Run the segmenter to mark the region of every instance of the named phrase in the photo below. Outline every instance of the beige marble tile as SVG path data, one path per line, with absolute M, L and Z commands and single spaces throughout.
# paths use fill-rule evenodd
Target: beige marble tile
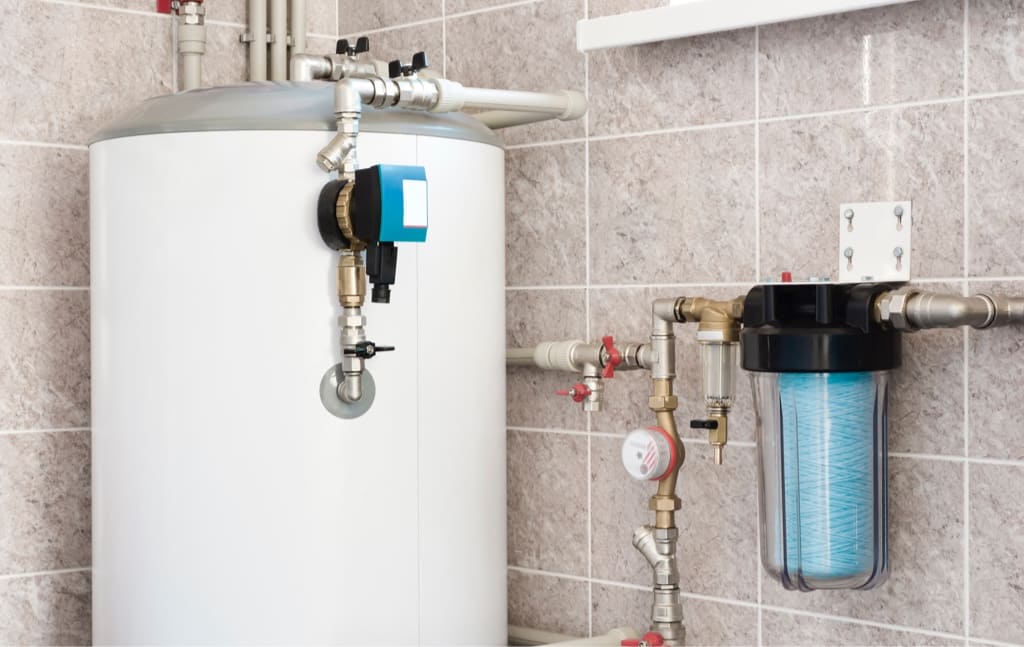
M 652 582 L 651 570 L 647 563 L 632 545 L 633 531 L 640 526 L 651 523 L 652 515 L 648 510 L 648 500 L 656 490 L 655 484 L 636 482 L 629 478 L 621 462 L 621 443 L 620 439 L 594 436 L 591 443 L 591 508 L 592 574 L 594 578 L 646 586 Z M 681 536 L 680 545 L 685 544 Z
M 508 575 L 509 624 L 582 637 L 588 636 L 589 615 L 588 610 L 589 583 L 545 575 L 522 572 L 510 569 Z
M 684 597 L 682 601 L 685 620 L 687 645 L 728 646 L 754 645 L 757 641 L 757 611 L 753 608 L 719 603 L 693 598 Z M 652 597 L 651 591 L 595 583 L 593 587 L 592 600 L 594 634 L 599 635 L 618 627 L 631 627 L 643 633 L 650 624 Z
M 509 565 L 579 576 L 587 576 L 587 468 L 588 438 L 584 435 L 543 432 L 520 432 L 509 430 L 508 435 L 508 539 Z
M 770 117 L 963 95 L 963 0 L 924 0 L 873 9 L 760 27 L 759 47 L 760 105 L 761 115 Z
M 87 5 L 93 5 L 99 7 L 105 7 L 129 9 L 136 11 L 143 11 L 156 12 L 158 0 L 70 0 L 72 1 Z M 214 0 L 208 3 L 213 6 L 217 1 Z
M 611 15 L 615 15 L 648 9 L 667 6 L 670 0 L 589 0 L 589 17 L 593 18 Z
M 0 35 L 11 63 L 0 67 L 0 87 L 4 88 L 5 100 L 0 103 L 0 139 L 11 139 L 82 144 L 107 122 L 145 98 L 169 92 L 172 87 L 172 64 L 171 23 L 166 17 L 97 10 L 89 7 L 33 1 L 0 3 Z
M 678 492 L 683 508 L 677 515 L 681 588 L 687 592 L 741 600 L 756 600 L 756 486 L 754 452 L 749 446 L 729 449 L 729 460 L 722 466 L 714 465 L 709 452 L 689 452 L 680 473 Z M 656 488 L 653 483 L 640 483 L 629 479 L 621 464 L 621 443 L 620 439 L 595 436 L 592 441 L 592 565 L 594 578 L 645 585 L 651 582 L 651 569 L 631 544 L 633 532 L 638 526 L 652 522 L 653 517 L 647 508 L 647 501 Z
M 837 277 L 838 217 L 840 203 L 913 200 L 913 276 L 943 278 L 963 275 L 963 114 L 961 105 L 942 105 L 929 107 L 885 110 L 770 123 L 761 125 L 761 268 L 763 277 L 777 277 L 784 271 L 792 271 L 795 280 L 805 280 L 810 276 Z
M 1004 459 L 1024 460 L 1024 437 L 1020 432 L 1021 420 L 1024 415 L 1024 401 L 1019 397 L 1020 386 L 1024 381 L 1024 335 L 1018 326 L 969 332 L 968 360 L 969 364 L 969 407 L 970 415 L 969 450 L 971 456 Z M 1024 282 L 989 283 L 971 281 L 971 293 L 990 293 L 995 295 L 1024 296 Z
M 211 24 L 207 26 L 207 50 L 203 58 L 202 87 L 213 87 L 243 83 L 249 79 L 248 56 L 248 47 L 239 41 L 239 35 L 244 31 L 240 27 Z M 181 56 L 179 55 L 179 71 L 178 78 L 179 90 L 182 86 L 183 82 L 181 71 Z
M 585 209 L 586 169 L 585 148 L 584 144 L 566 144 L 508 151 L 506 158 L 506 284 L 511 285 L 578 285 L 586 281 L 586 216 Z
M 339 34 L 338 21 L 339 6 L 337 0 L 307 0 L 307 15 L 306 32 L 311 33 L 332 36 Z
M 590 118 L 591 134 L 601 135 L 655 130 L 755 118 L 753 55 L 754 30 L 749 29 L 624 48 L 614 48 L 593 52 L 589 58 Z
M 592 289 L 590 293 L 591 330 L 595 339 L 610 333 L 617 342 L 649 342 L 651 319 L 651 306 L 654 299 L 687 296 L 701 296 L 717 299 L 728 299 L 743 295 L 750 289 L 707 286 L 674 289 L 620 288 Z M 591 415 L 592 429 L 599 432 L 620 433 L 654 424 L 654 418 L 646 403 L 651 390 L 649 371 L 620 372 L 605 384 L 606 405 L 604 411 Z M 696 325 L 680 324 L 675 327 L 677 349 L 676 360 L 677 377 L 675 387 L 680 403 L 677 413 L 677 424 L 682 437 L 706 440 L 707 432 L 689 428 L 689 420 L 704 417 L 704 404 L 699 345 L 696 341 Z M 729 438 L 733 441 L 754 441 L 754 419 L 748 373 L 737 370 L 736 387 L 736 403 L 730 415 Z M 688 451 L 695 453 L 711 452 L 711 446 L 696 444 L 688 446 Z
M 442 0 L 428 0 L 412 2 L 390 2 L 359 0 L 338 0 L 339 26 L 339 33 L 348 33 L 392 27 L 442 17 Z
M 1024 644 L 1024 498 L 1020 497 L 1021 485 L 1024 480 L 1024 466 L 988 465 L 975 463 L 970 466 L 970 538 L 971 636 Z
M 964 368 L 963 333 L 961 329 L 948 330 L 932 330 L 903 335 L 903 367 L 892 373 L 889 394 L 889 451 L 935 454 L 962 455 L 964 446 L 964 406 L 963 383 Z M 922 290 L 941 293 L 962 294 L 962 283 L 929 283 L 915 285 Z
M 811 594 L 784 590 L 782 585 L 767 577 L 763 577 L 762 598 L 765 604 L 922 629 L 958 634 L 963 631 L 963 507 L 963 465 L 955 462 L 906 458 L 889 458 L 889 517 L 890 573 L 887 581 L 872 591 L 817 591 Z
M 88 159 L 87 151 L 27 146 L 0 146 L 0 195 L 5 197 L 0 211 L 0 284 L 10 285 L 87 286 L 89 282 Z
M 450 16 L 469 11 L 476 11 L 509 4 L 509 0 L 444 0 L 445 8 L 445 15 Z
M 1024 239 L 1024 219 L 1019 208 L 1024 200 L 1024 96 L 971 102 L 969 143 L 970 275 L 975 276 L 1009 276 L 1024 275 L 1024 256 L 1021 252 L 1021 243 Z
M 0 399 L 0 429 L 45 429 L 88 426 L 89 422 L 90 367 L 89 362 L 89 295 L 87 291 L 44 291 L 0 290 L 0 339 L 5 341 L 0 347 Z
M 0 436 L 0 574 L 21 573 L 84 567 L 91 563 L 90 512 L 90 440 L 88 431 L 29 433 Z
M 762 637 L 765 645 L 798 646 L 818 647 L 822 645 L 854 645 L 878 647 L 926 647 L 951 645 L 959 647 L 964 644 L 962 639 L 953 640 L 896 630 L 787 613 L 764 610 L 762 622 Z
M 583 15 L 583 0 L 546 0 L 539 2 L 491 11 L 454 17 L 447 20 L 446 33 L 447 77 L 468 86 L 489 87 L 539 91 L 569 89 L 583 91 L 585 87 L 584 55 L 577 51 L 575 43 L 575 24 Z M 516 144 L 580 137 L 585 133 L 582 119 L 568 122 L 552 122 L 507 129 L 503 131 L 506 142 Z
M 600 141 L 591 144 L 590 203 L 592 283 L 601 284 L 734 282 L 754 280 L 755 260 L 754 161 L 754 130 L 752 125 Z
M 91 645 L 91 628 L 90 605 L 91 591 L 90 574 L 86 572 L 69 573 L 0 580 L 0 644 L 11 645 Z
M 969 84 L 971 93 L 993 92 L 1024 88 L 1024 0 L 970 0 L 969 19 Z
M 509 291 L 506 298 L 507 318 L 507 347 L 531 347 L 542 341 L 584 339 L 586 334 L 585 291 L 581 289 L 567 290 Z M 510 367 L 508 371 L 507 415 L 509 425 L 515 427 L 549 428 L 575 430 L 586 430 L 586 417 L 579 405 L 564 397 L 556 396 L 555 391 L 566 388 L 579 381 L 579 376 L 567 372 L 545 371 L 531 367 Z
M 215 21 L 242 24 L 247 23 L 246 0 L 206 0 L 206 19 Z
M 389 30 L 368 35 L 370 42 L 370 54 L 373 58 L 383 60 L 400 60 L 407 64 L 411 62 L 412 56 L 416 53 L 422 51 L 426 53 L 430 69 L 441 74 L 443 63 L 443 24 L 439 21 Z M 349 39 L 358 37 L 358 34 L 348 34 Z

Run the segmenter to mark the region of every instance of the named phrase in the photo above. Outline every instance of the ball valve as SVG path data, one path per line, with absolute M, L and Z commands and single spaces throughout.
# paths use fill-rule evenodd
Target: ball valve
M 660 427 L 632 430 L 625 437 L 622 448 L 622 462 L 628 474 L 634 479 L 640 481 L 659 481 L 671 474 L 678 464 L 678 448 L 669 433 Z

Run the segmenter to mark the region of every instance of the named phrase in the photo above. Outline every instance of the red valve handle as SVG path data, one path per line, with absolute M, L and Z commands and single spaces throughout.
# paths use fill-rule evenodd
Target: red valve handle
M 623 647 L 662 647 L 664 644 L 664 639 L 659 632 L 649 632 L 644 634 L 641 639 L 630 639 L 622 640 L 620 644 Z
M 615 373 L 615 369 L 621 364 L 622 360 L 621 354 L 614 346 L 613 336 L 609 335 L 602 338 L 603 345 L 608 355 L 608 362 L 605 366 L 602 373 L 604 378 L 613 378 Z
M 580 403 L 593 393 L 587 386 L 581 383 L 578 383 L 569 389 L 556 391 L 556 395 L 563 396 L 568 396 L 572 398 L 575 403 Z

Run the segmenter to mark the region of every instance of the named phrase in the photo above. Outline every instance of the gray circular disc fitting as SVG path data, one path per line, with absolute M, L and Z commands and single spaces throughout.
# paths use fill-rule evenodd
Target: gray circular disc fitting
M 364 369 L 362 376 L 362 397 L 354 403 L 347 403 L 338 396 L 338 386 L 344 382 L 344 375 L 341 363 L 330 368 L 324 375 L 320 384 L 320 397 L 324 406 L 332 415 L 344 419 L 352 419 L 361 416 L 371 408 L 375 397 L 375 382 L 370 372 Z

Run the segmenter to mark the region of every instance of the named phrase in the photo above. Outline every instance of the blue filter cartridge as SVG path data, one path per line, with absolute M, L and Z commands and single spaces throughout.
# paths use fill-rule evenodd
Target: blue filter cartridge
M 783 373 L 779 377 L 782 424 L 782 464 L 784 499 L 786 565 L 791 571 L 796 570 L 803 578 L 828 581 L 855 578 L 872 570 L 875 546 L 875 457 L 874 408 L 876 387 L 874 376 L 866 372 L 846 373 Z

